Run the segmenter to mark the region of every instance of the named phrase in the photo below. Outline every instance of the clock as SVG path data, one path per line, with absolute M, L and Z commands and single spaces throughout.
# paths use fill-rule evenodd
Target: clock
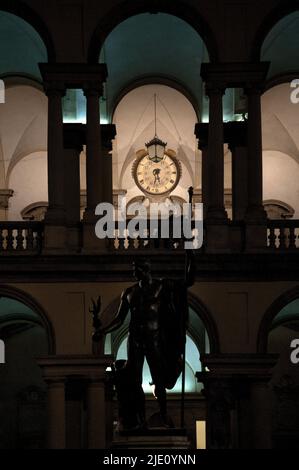
M 147 155 L 143 155 L 137 159 L 134 163 L 132 171 L 133 177 L 139 189 L 147 195 L 154 196 L 168 195 L 176 188 L 180 180 L 182 173 L 180 162 L 172 155 L 165 154 L 163 159 L 159 162 L 151 161 Z

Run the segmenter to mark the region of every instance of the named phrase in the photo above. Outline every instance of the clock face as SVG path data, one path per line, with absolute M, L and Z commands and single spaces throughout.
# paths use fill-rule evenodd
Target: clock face
M 137 185 L 141 191 L 147 194 L 160 196 L 160 195 L 172 192 L 178 184 L 181 176 L 181 167 L 179 162 L 175 158 L 165 155 L 163 160 L 159 162 L 154 162 L 149 159 L 148 156 L 144 156 L 135 161 L 133 168 L 133 175 Z

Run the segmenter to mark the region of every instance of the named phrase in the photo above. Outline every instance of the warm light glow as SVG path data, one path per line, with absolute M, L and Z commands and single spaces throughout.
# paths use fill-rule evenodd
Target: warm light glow
M 206 421 L 197 421 L 196 424 L 196 431 L 197 445 L 197 449 L 204 450 L 206 449 Z
M 156 163 L 157 163 L 163 160 L 165 152 L 165 149 L 167 144 L 161 141 L 159 138 L 155 137 L 152 141 L 147 144 L 146 145 L 148 151 L 149 157 L 149 159 Z

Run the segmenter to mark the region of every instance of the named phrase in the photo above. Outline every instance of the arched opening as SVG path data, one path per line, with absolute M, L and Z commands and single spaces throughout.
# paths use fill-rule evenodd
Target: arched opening
M 43 381 L 41 371 L 37 364 L 37 358 L 54 352 L 55 345 L 51 327 L 40 307 L 31 299 L 21 292 L 3 287 L 0 291 L 0 337 L 5 346 L 5 364 L 1 365 L 0 372 L 1 389 L 0 394 L 1 421 L 0 426 L 0 448 L 7 449 L 20 449 L 41 448 L 45 447 L 46 415 L 46 387 Z
M 10 220 L 22 220 L 21 213 L 24 208 L 41 200 L 47 200 L 47 99 L 41 89 L 41 78 L 38 63 L 54 60 L 55 55 L 50 38 L 42 24 L 31 10 L 21 3 L 13 2 L 1 2 L 0 11 L 0 52 L 1 58 L 0 75 L 5 85 L 5 100 L 0 109 L 0 190 L 5 199 L 0 210 L 0 219 L 5 221 Z
M 284 83 L 267 90 L 262 97 L 262 124 L 263 146 L 263 198 L 265 207 L 270 219 L 299 219 L 299 202 L 298 198 L 299 184 L 299 149 L 298 126 L 298 112 L 297 105 L 294 105 L 291 100 L 291 89 L 289 83 Z M 290 241 L 291 234 L 289 228 L 285 228 L 283 233 L 287 245 Z M 281 234 L 279 229 L 275 228 L 276 246 L 279 246 Z M 298 229 L 296 228 L 294 233 L 296 246 L 298 246 Z
M 93 63 L 97 62 L 102 47 L 108 35 L 120 24 L 131 17 L 143 14 L 151 14 L 154 18 L 161 14 L 165 14 L 174 16 L 190 25 L 203 39 L 207 45 L 208 52 L 212 62 L 216 62 L 218 58 L 217 42 L 207 22 L 201 16 L 199 11 L 193 7 L 182 2 L 168 2 L 163 5 L 149 0 L 143 0 L 142 2 L 134 3 L 125 2 L 111 9 L 98 25 L 91 38 L 88 55 L 89 62 Z
M 297 448 L 299 440 L 298 425 L 299 427 L 299 401 L 298 397 L 299 381 L 299 373 L 298 364 L 295 364 L 292 358 L 292 353 L 294 349 L 292 346 L 293 341 L 299 339 L 299 287 L 280 297 L 270 308 L 265 316 L 260 330 L 259 343 L 259 347 L 268 353 L 277 354 L 279 358 L 277 363 L 273 370 L 273 374 L 270 385 L 271 400 L 272 406 L 272 439 L 274 448 L 288 449 Z
M 22 220 L 22 211 L 27 207 L 40 201 L 47 201 L 48 197 L 47 168 L 47 99 L 43 93 L 35 87 L 21 84 L 8 87 L 6 91 L 6 101 L 0 108 L 0 189 L 13 191 L 6 210 L 0 215 L 1 219 L 15 221 Z
M 251 55 L 252 61 L 259 61 L 261 58 L 262 48 L 265 40 L 268 35 L 271 31 L 280 21 L 282 19 L 293 13 L 298 11 L 297 5 L 295 5 L 293 0 L 283 0 L 274 8 L 272 8 L 270 13 L 266 17 L 259 28 L 255 37 L 253 44 L 252 51 Z
M 54 45 L 51 34 L 43 21 L 35 11 L 33 10 L 26 4 L 17 0 L 2 0 L 0 7 L 1 11 L 4 11 L 15 15 L 21 18 L 32 26 L 38 33 L 46 46 L 47 50 L 48 58 L 49 62 L 55 62 L 56 58 L 56 53 Z
M 274 77 L 286 77 L 288 80 L 292 75 L 297 78 L 295 73 L 298 72 L 297 61 L 299 42 L 299 35 L 298 31 L 299 19 L 299 13 L 297 8 L 294 12 L 294 6 L 288 8 L 284 6 L 283 10 L 278 13 L 274 13 L 271 19 L 263 27 L 263 34 L 259 38 L 259 59 L 263 61 L 271 61 L 268 77 L 273 81 Z
M 146 12 L 132 11 L 115 22 L 105 37 L 104 42 L 98 36 L 95 40 L 97 55 L 93 58 L 93 62 L 107 63 L 108 76 L 104 89 L 104 95 L 101 101 L 101 123 L 110 123 L 116 106 L 120 99 L 133 88 L 144 84 L 159 83 L 172 86 L 184 92 L 191 100 L 197 112 L 202 109 L 203 93 L 200 71 L 202 62 L 210 62 L 210 55 L 204 39 L 197 30 L 184 19 L 171 13 L 163 12 L 154 15 Z M 85 101 L 83 94 L 78 90 L 68 91 L 65 103 L 65 119 L 82 121 L 84 115 Z
M 9 76 L 20 75 L 41 81 L 41 77 L 38 65 L 39 62 L 48 62 L 48 50 L 42 38 L 34 27 L 29 23 L 20 17 L 0 9 L 0 51 L 1 57 L 0 76 Z

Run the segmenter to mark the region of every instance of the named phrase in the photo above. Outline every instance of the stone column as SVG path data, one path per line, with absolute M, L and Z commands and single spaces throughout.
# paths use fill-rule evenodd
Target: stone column
M 104 449 L 106 446 L 106 421 L 105 388 L 104 380 L 99 378 L 90 380 L 88 385 L 87 396 L 88 418 L 88 449 Z
M 216 450 L 224 449 L 231 449 L 233 439 L 232 418 L 233 400 L 230 383 L 229 379 L 225 378 L 209 379 L 207 378 L 204 382 L 204 391 L 207 401 L 207 421 L 206 425 L 207 433 L 207 448 Z M 200 373 L 198 377 L 206 373 Z
M 226 124 L 225 125 L 226 137 L 232 156 L 232 196 L 233 216 L 233 220 L 239 221 L 244 220 L 248 205 L 248 183 L 247 179 L 248 175 L 248 169 L 247 134 L 247 122 L 231 122 Z
M 209 120 L 208 143 L 208 156 L 205 171 L 207 175 L 207 185 L 205 189 L 208 191 L 208 205 L 206 208 L 206 236 L 205 247 L 208 252 L 213 252 L 226 251 L 228 248 L 228 235 L 227 214 L 224 207 L 224 137 L 223 114 L 223 100 L 224 88 L 217 83 L 209 82 L 206 85 L 206 91 L 209 98 Z
M 64 152 L 65 162 L 65 193 L 66 215 L 67 237 L 67 244 L 69 249 L 76 252 L 80 250 L 81 244 L 80 215 L 81 196 L 80 193 L 80 155 L 83 150 L 83 144 L 85 141 L 85 126 L 78 124 L 66 124 L 64 127 L 64 144 L 65 148 Z
M 209 159 L 208 150 L 208 124 L 197 124 L 195 130 L 195 134 L 198 140 L 198 147 L 200 151 L 201 149 L 202 155 L 202 168 L 201 172 L 202 176 L 202 180 L 201 184 L 202 190 L 202 197 L 204 220 L 207 216 L 208 207 L 210 206 L 209 193 L 209 164 L 208 157 Z
M 62 97 L 65 95 L 65 88 L 63 82 L 45 82 L 45 90 L 48 97 L 48 186 L 49 206 L 45 220 L 46 225 L 45 230 L 45 249 L 52 251 L 63 249 L 65 246 L 65 209 L 64 186 L 65 181 L 64 176 L 64 168 L 63 129 Z
M 224 136 L 223 113 L 223 96 L 225 89 L 220 87 L 219 84 L 207 83 L 206 92 L 209 98 L 209 124 L 208 147 L 208 180 L 209 196 L 208 219 L 213 220 L 224 220 L 228 218 L 224 207 Z
M 102 83 L 94 82 L 89 82 L 84 88 L 84 92 L 87 99 L 87 111 L 86 142 L 87 146 L 86 153 L 86 163 L 87 195 L 87 207 L 83 219 L 84 224 L 83 245 L 85 251 L 93 251 L 105 246 L 105 241 L 98 240 L 95 235 L 95 225 L 97 220 L 95 214 L 95 210 L 98 204 L 104 201 L 104 181 L 105 177 L 104 168 L 104 153 L 102 147 L 102 141 L 100 119 L 100 98 L 103 92 L 103 87 Z
M 267 216 L 263 206 L 263 166 L 262 143 L 262 130 L 261 107 L 261 86 L 255 85 L 246 88 L 245 91 L 248 97 L 248 205 L 246 217 L 247 225 L 247 232 L 246 241 L 248 249 L 255 248 L 266 248 L 267 244 Z
M 65 401 L 65 384 L 64 379 L 60 378 L 51 378 L 46 380 L 48 387 L 48 418 L 47 441 L 47 449 L 65 449 L 66 445 L 66 424 Z
M 251 383 L 251 415 L 252 416 L 253 448 L 258 449 L 272 449 L 272 436 L 271 415 L 272 409 L 270 397 L 270 390 L 266 381 L 261 380 Z
M 113 125 L 101 125 L 102 133 L 102 145 L 104 168 L 103 193 L 103 201 L 109 203 L 113 204 L 113 173 L 112 150 L 112 142 L 116 135 L 116 127 Z

